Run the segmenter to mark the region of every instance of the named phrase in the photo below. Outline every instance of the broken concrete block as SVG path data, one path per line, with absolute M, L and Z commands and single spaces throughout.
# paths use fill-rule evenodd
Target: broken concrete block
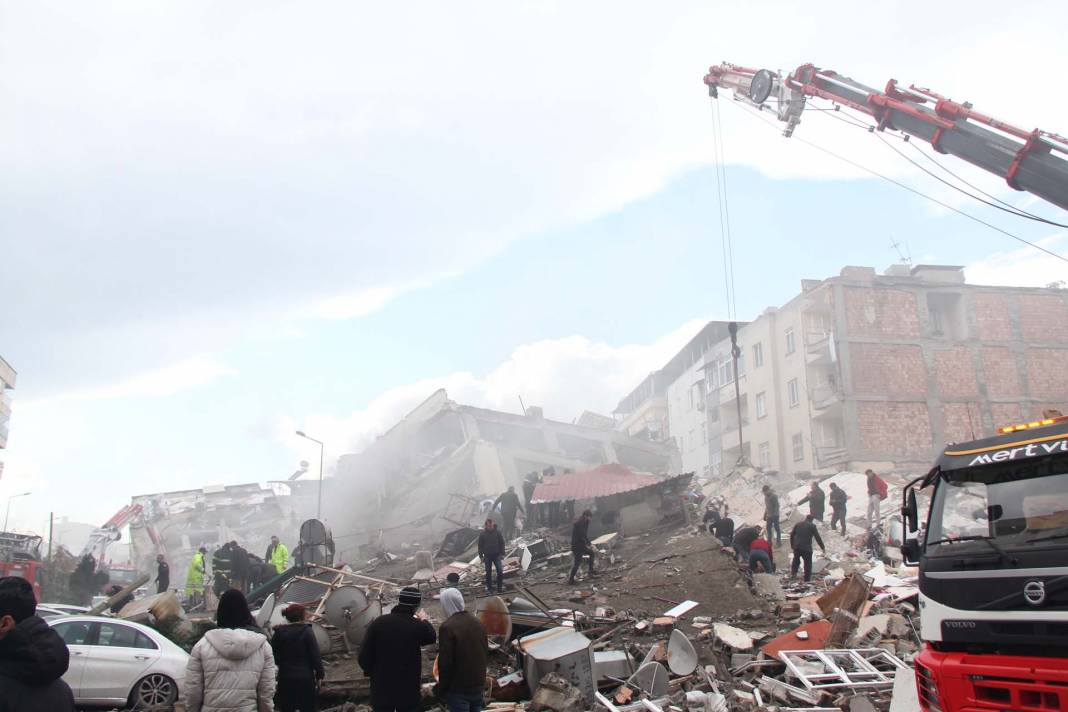
M 889 712 L 912 712 L 920 708 L 916 683 L 913 671 L 909 670 L 898 670 L 895 676 L 890 708 Z
M 799 618 L 802 613 L 801 604 L 795 601 L 781 603 L 778 607 L 778 615 L 785 620 L 793 620 Z
M 653 619 L 652 624 L 652 628 L 654 632 L 660 631 L 661 632 L 665 632 L 673 629 L 675 625 L 675 618 L 668 616 L 661 616 Z
M 586 709 L 586 703 L 583 693 L 560 675 L 556 673 L 548 673 L 542 677 L 532 698 L 531 705 L 534 710 L 550 710 L 554 712 L 581 712 Z
M 858 694 L 849 699 L 849 712 L 879 712 L 879 708 L 875 704 L 869 697 L 863 694 Z
M 760 573 L 754 573 L 753 578 L 754 587 L 758 594 L 766 596 L 774 600 L 784 600 L 786 597 L 779 578 L 776 574 Z
M 730 668 L 735 669 L 741 667 L 754 659 L 754 654 L 734 653 L 731 655 Z
M 717 623 L 713 625 L 713 629 L 716 639 L 720 641 L 725 645 L 735 651 L 744 651 L 751 650 L 753 646 L 752 640 L 747 632 L 743 630 L 724 623 Z

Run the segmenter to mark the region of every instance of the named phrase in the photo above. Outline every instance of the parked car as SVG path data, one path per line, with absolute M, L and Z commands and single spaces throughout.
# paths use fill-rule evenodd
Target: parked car
M 54 617 L 58 617 L 72 615 L 70 612 L 57 608 L 51 606 L 38 604 L 36 608 L 36 615 L 46 620 Z
M 45 607 L 45 608 L 69 615 L 76 615 L 88 613 L 89 609 L 88 607 L 59 603 L 39 603 L 37 608 Z
M 48 624 L 64 638 L 70 652 L 70 666 L 63 678 L 72 689 L 77 705 L 122 705 L 140 709 L 172 705 L 180 696 L 183 689 L 188 654 L 157 631 L 145 625 L 103 617 L 72 615 L 47 619 Z

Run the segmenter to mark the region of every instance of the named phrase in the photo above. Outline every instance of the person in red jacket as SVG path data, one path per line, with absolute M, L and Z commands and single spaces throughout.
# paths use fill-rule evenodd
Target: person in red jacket
M 758 573 L 758 564 L 762 569 L 764 573 L 775 573 L 774 555 L 772 548 L 768 540 L 762 536 L 751 542 L 749 550 L 749 568 L 751 573 Z

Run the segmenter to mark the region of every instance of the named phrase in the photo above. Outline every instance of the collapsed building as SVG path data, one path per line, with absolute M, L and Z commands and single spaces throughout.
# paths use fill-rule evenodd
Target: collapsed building
M 459 404 L 449 399 L 445 390 L 438 390 L 360 453 L 343 455 L 338 462 L 337 473 L 326 489 L 326 517 L 333 527 L 342 559 L 353 558 L 354 548 L 396 546 L 415 540 L 435 540 L 456 527 L 478 523 L 471 518 L 479 511 L 467 505 L 481 498 L 494 498 L 513 485 L 528 503 L 530 487 L 524 492 L 524 485 L 534 473 L 543 478 L 617 463 L 638 472 L 664 475 L 678 471 L 678 452 L 672 444 L 652 442 L 611 428 L 607 418 L 584 417 L 583 426 L 546 419 L 540 408 L 530 407 L 521 415 Z

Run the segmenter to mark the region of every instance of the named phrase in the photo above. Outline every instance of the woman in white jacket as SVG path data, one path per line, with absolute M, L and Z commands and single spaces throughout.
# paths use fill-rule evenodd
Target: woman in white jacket
M 207 632 L 193 648 L 187 667 L 185 704 L 187 712 L 272 712 L 276 681 L 276 669 L 271 647 L 265 636 L 255 626 L 245 597 L 239 590 L 231 589 L 221 595 L 216 618 L 218 627 Z

